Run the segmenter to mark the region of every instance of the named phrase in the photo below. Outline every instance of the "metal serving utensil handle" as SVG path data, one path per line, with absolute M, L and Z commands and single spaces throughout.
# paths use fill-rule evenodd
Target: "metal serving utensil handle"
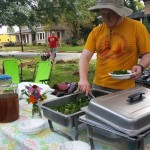
M 136 102 L 144 99 L 145 97 L 142 95 L 146 93 L 142 92 L 138 92 L 133 94 L 132 94 L 128 96 L 128 100 L 126 100 L 130 103 Z
M 96 97 L 91 93 L 89 91 L 88 96 L 89 97 L 87 98 L 92 99 Z

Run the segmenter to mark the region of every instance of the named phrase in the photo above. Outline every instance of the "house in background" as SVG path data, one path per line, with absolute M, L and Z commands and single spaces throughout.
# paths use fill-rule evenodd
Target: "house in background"
M 16 36 L 13 34 L 0 34 L 0 43 L 3 44 L 11 42 L 15 43 L 16 41 Z
M 150 0 L 143 0 L 145 7 L 144 6 L 144 11 L 143 12 L 133 13 L 133 14 L 128 17 L 130 17 L 136 20 L 138 20 L 142 22 L 143 22 L 143 19 L 146 18 L 147 18 L 149 23 L 150 23 Z
M 47 29 L 47 28 L 41 25 L 36 26 L 35 32 L 31 31 L 28 27 L 24 27 L 21 29 L 22 37 L 23 44 L 29 44 L 33 45 L 38 44 L 38 45 L 43 44 L 47 44 L 48 41 L 47 40 L 50 35 L 52 31 L 55 31 L 56 35 L 61 41 L 65 41 L 71 38 L 72 36 L 72 34 L 69 28 L 65 25 L 59 24 L 61 25 L 59 25 L 52 27 L 50 28 L 52 29 Z M 17 32 L 15 32 L 16 38 L 16 42 L 20 43 L 21 39 L 20 41 L 20 35 L 19 31 Z
M 145 5 L 145 9 L 143 10 L 145 10 L 145 14 L 150 15 L 150 0 L 143 0 Z
M 145 5 L 144 11 L 144 15 L 148 20 L 149 24 L 150 22 L 150 0 L 143 0 Z

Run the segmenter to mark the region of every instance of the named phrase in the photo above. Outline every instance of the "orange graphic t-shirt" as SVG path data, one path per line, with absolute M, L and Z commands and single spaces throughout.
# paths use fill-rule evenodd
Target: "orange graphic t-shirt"
M 150 36 L 147 30 L 143 24 L 138 21 L 136 21 L 126 17 L 120 24 L 111 29 L 107 27 L 104 23 L 94 28 L 89 35 L 86 43 L 84 47 L 86 49 L 90 51 L 98 53 L 97 54 L 97 58 L 95 75 L 94 80 L 94 84 L 105 87 L 109 88 L 118 89 L 124 89 L 131 88 L 135 86 L 135 84 L 133 80 L 121 80 L 113 79 L 107 74 L 110 72 L 117 70 L 131 70 L 134 65 L 138 63 L 138 57 L 139 53 L 141 55 L 150 52 Z

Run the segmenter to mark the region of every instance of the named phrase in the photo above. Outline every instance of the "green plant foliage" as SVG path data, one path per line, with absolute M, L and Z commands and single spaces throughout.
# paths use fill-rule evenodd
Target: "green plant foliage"
M 147 18 L 144 18 L 143 21 L 143 23 L 146 27 L 149 32 L 150 32 L 150 23 L 149 23 Z
M 141 12 L 144 8 L 143 2 L 142 4 L 139 0 L 125 0 L 125 6 L 132 9 L 134 13 L 135 12 Z
M 35 24 L 36 20 L 37 20 L 36 15 L 33 9 L 32 8 L 33 4 L 31 0 L 10 0 L 4 1 L 6 0 L 1 0 L 0 4 L 0 6 L 2 2 L 2 6 L 0 8 L 0 15 L 1 21 L 0 19 L 0 24 L 4 25 L 13 26 L 15 25 L 20 26 L 26 25 L 27 26 L 33 26 Z
M 67 82 L 77 82 L 79 81 L 79 77 L 78 62 L 80 60 L 75 60 L 77 61 L 70 61 L 59 63 L 54 64 L 52 72 L 51 80 L 50 84 L 51 88 L 54 84 L 58 83 Z M 94 77 L 95 67 L 95 60 L 91 60 L 90 62 L 89 71 L 89 81 L 92 86 L 93 79 Z

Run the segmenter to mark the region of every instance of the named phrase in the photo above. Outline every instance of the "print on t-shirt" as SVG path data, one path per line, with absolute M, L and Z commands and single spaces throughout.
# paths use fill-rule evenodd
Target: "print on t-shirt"
M 98 46 L 98 54 L 100 54 L 100 58 L 104 60 L 107 59 L 115 59 L 122 56 L 126 52 L 128 45 L 127 47 L 127 42 L 123 35 L 120 35 L 122 34 L 116 32 L 112 32 L 111 34 L 111 38 L 110 35 L 105 35 L 103 38 L 102 37 Z
M 50 40 L 51 42 L 55 40 L 55 38 L 50 38 Z

